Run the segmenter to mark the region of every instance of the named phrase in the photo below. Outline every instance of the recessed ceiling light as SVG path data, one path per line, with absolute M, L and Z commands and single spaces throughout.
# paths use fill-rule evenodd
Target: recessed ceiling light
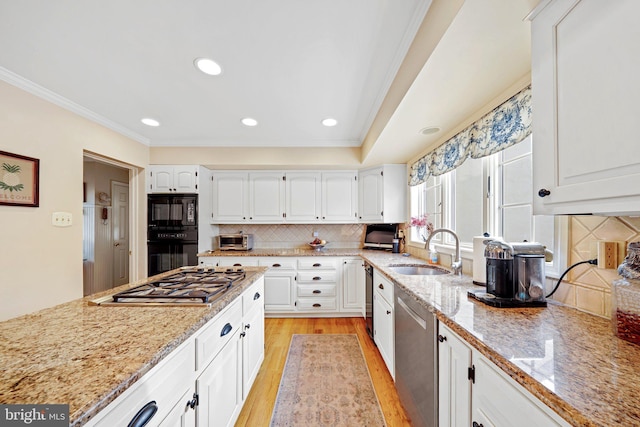
M 160 124 L 160 122 L 152 118 L 144 118 L 140 121 L 144 124 L 148 126 L 154 127 L 158 127 Z
M 426 127 L 420 130 L 420 133 L 424 135 L 429 135 L 434 134 L 440 131 L 440 128 L 436 126 L 429 126 L 431 127 Z
M 243 125 L 251 127 L 255 126 L 259 123 L 255 119 L 247 117 L 248 118 L 243 118 L 241 121 Z
M 214 61 L 210 59 L 206 58 L 198 58 L 194 61 L 194 65 L 202 72 L 209 75 L 218 75 L 222 73 L 222 69 L 220 65 Z
M 337 120 L 332 118 L 327 118 L 321 121 L 322 125 L 326 126 L 327 127 L 332 127 L 337 125 Z

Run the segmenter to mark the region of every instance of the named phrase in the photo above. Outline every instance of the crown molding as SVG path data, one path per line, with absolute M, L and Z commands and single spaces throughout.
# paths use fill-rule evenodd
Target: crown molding
M 100 115 L 62 96 L 0 66 L 0 79 L 16 87 L 65 109 L 71 112 L 114 131 L 126 137 L 148 146 L 150 146 L 150 140 L 143 136 Z

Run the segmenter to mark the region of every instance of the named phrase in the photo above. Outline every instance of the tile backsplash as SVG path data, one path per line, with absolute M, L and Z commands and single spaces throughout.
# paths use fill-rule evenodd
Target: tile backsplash
M 365 224 L 319 224 L 315 225 L 305 224 L 243 224 L 241 225 L 219 225 L 219 233 L 236 233 L 240 231 L 249 234 L 254 234 L 254 248 L 293 248 L 308 247 L 307 243 L 314 241 L 313 232 L 318 232 L 318 238 L 328 241 L 326 248 L 336 247 L 343 248 L 361 248 L 364 235 Z
M 595 258 L 595 245 L 598 240 L 617 241 L 623 242 L 625 249 L 628 243 L 640 241 L 640 217 L 611 217 L 589 216 L 572 216 L 569 221 L 570 233 L 568 262 L 569 266 L 581 261 Z M 575 267 L 568 273 L 553 298 L 566 304 L 587 312 L 604 317 L 611 318 L 611 296 L 612 282 L 620 278 L 616 269 L 602 269 L 586 264 Z M 619 258 L 618 265 L 623 261 Z M 555 286 L 555 279 L 551 286 Z
M 320 238 L 329 242 L 327 247 L 360 248 L 363 243 L 365 224 L 322 224 L 315 225 L 303 224 L 278 225 L 263 224 L 245 224 L 241 225 L 219 225 L 219 233 L 235 233 L 241 230 L 245 233 L 254 233 L 254 244 L 255 248 L 293 248 L 306 247 L 307 243 L 313 240 L 313 232 L 317 231 Z M 595 245 L 598 240 L 617 241 L 624 242 L 624 248 L 629 242 L 640 241 L 640 217 L 571 216 L 569 222 L 569 245 L 568 266 L 577 262 L 594 258 Z M 604 317 L 611 317 L 611 283 L 620 278 L 616 269 L 602 269 L 589 265 L 580 265 L 570 271 L 552 298 L 563 303 L 589 313 Z M 405 250 L 419 257 L 426 257 L 426 252 L 421 248 L 407 246 Z M 464 259 L 463 270 L 465 274 L 471 274 L 472 268 L 470 260 Z M 547 289 L 551 289 L 555 286 L 557 279 L 548 279 Z M 445 255 L 441 261 L 446 265 L 449 257 Z

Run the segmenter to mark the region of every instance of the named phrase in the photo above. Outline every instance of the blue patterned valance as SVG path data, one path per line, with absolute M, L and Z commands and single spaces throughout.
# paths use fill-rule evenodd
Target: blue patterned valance
M 474 158 L 481 158 L 501 151 L 525 139 L 531 132 L 531 86 L 529 85 L 499 106 L 431 152 L 421 158 L 411 166 L 409 185 L 417 185 L 423 183 L 431 176 L 438 176 L 457 168 L 469 157 Z

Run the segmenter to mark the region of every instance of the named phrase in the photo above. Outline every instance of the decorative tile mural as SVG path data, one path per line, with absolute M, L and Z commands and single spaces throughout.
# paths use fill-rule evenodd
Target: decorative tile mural
M 243 232 L 249 234 L 254 234 L 254 248 L 290 248 L 307 247 L 307 243 L 313 241 L 313 231 L 318 232 L 318 237 L 327 241 L 327 248 L 335 247 L 346 248 L 361 248 L 364 236 L 365 224 L 319 224 L 315 225 L 309 224 L 244 224 L 240 225 L 219 225 L 220 234 Z

